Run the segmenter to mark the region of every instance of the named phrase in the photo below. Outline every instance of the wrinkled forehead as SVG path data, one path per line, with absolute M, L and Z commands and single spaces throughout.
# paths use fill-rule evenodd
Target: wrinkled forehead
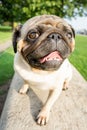
M 57 26 L 62 27 L 60 26 L 64 25 L 68 27 L 69 27 L 67 22 L 65 21 L 61 18 L 53 15 L 44 15 L 40 16 L 37 16 L 30 19 L 23 25 L 21 32 L 21 37 L 24 38 L 28 32 L 30 30 L 36 27 L 37 26 L 41 25 L 42 24 L 49 26 L 59 27 Z

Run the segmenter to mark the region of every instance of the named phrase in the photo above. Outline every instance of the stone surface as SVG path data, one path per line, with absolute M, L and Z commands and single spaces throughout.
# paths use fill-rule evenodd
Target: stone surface
M 19 94 L 18 91 L 21 86 L 23 83 L 22 79 L 16 74 L 15 74 L 9 90 L 8 94 L 3 111 L 1 116 L 0 123 L 0 130 L 87 130 L 87 83 L 79 73 L 73 66 L 73 76 L 72 81 L 71 81 L 69 86 L 70 86 L 68 90 L 62 92 L 60 96 L 52 108 L 50 115 L 50 119 L 47 125 L 45 126 L 38 126 L 35 121 L 35 118 L 38 114 L 41 107 L 46 99 L 47 95 L 48 92 L 46 91 L 37 90 L 33 89 L 34 90 L 30 89 L 28 93 L 24 95 Z

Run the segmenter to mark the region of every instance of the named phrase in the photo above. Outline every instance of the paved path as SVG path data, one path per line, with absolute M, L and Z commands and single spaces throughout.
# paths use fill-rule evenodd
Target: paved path
M 46 99 L 47 95 L 48 92 L 34 89 L 30 89 L 30 91 L 25 95 L 20 95 L 18 92 L 18 90 L 23 83 L 23 81 L 16 73 L 14 76 L 5 104 L 2 114 L 0 122 L 0 130 L 87 130 L 87 83 L 79 73 L 73 66 L 73 78 L 71 82 L 70 83 L 70 88 L 66 91 L 62 91 L 62 92 L 59 98 L 54 105 L 51 111 L 50 115 L 50 119 L 47 125 L 45 126 L 38 126 L 35 121 L 35 117 L 36 117 L 39 111 L 39 110 L 43 104 L 43 103 Z
M 1 44 L 0 45 L 0 52 L 2 52 L 8 48 L 12 45 L 12 41 L 10 40 L 5 43 Z

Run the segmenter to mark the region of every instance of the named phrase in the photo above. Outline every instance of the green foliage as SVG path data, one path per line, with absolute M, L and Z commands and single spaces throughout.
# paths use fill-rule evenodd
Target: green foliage
M 84 0 L 77 1 L 79 0 L 56 0 L 58 1 L 54 0 L 46 0 L 48 1 L 40 0 L 36 1 L 38 0 L 26 0 L 27 2 L 27 6 L 25 7 L 23 7 L 23 11 L 28 14 L 26 15 L 29 17 L 31 17 L 36 15 L 47 14 L 54 14 L 61 17 L 72 17 L 78 14 L 81 15 L 83 14 L 84 10 L 83 8 L 87 5 L 86 0 L 82 1 Z
M 87 64 L 86 66 L 87 62 L 87 49 L 86 51 L 87 45 L 87 36 L 77 35 L 76 38 L 76 45 L 75 49 L 70 58 L 70 61 L 77 69 L 83 76 L 87 81 Z
M 86 8 L 87 6 L 87 0 L 58 0 L 45 0 L 47 1 L 41 0 L 0 0 L 0 23 L 4 22 L 2 21 L 7 21 L 7 20 L 11 22 L 12 24 L 15 21 L 24 21 L 29 18 L 37 15 L 46 14 L 54 14 L 61 17 L 72 17 L 77 15 L 77 14 L 81 15 L 84 14 L 84 8 Z M 85 13 L 87 14 L 86 11 Z

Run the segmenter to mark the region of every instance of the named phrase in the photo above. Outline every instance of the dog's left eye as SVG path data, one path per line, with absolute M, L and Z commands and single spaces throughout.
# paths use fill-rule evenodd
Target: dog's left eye
M 31 40 L 38 38 L 39 37 L 39 33 L 37 32 L 30 32 L 29 34 L 28 32 L 28 37 L 27 35 L 28 39 L 33 39 Z
M 70 40 L 72 38 L 72 34 L 73 33 L 69 32 L 68 31 L 67 36 Z

